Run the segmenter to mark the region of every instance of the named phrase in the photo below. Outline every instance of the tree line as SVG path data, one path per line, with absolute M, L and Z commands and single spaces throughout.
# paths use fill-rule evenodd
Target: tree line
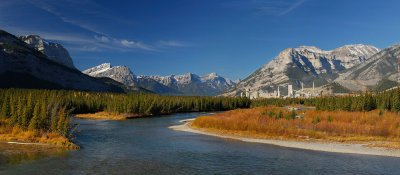
M 0 89 L 0 120 L 0 124 L 5 124 L 13 126 L 17 126 L 24 129 L 34 130 L 44 132 L 54 132 L 64 136 L 68 135 L 71 129 L 69 122 L 69 114 L 86 113 L 91 113 L 104 111 L 116 114 L 127 113 L 132 113 L 142 115 L 151 115 L 166 114 L 182 112 L 219 111 L 229 110 L 239 108 L 249 108 L 251 101 L 247 98 L 219 97 L 201 97 L 195 96 L 191 97 L 179 96 L 166 96 L 151 94 L 129 94 L 107 93 L 91 92 L 64 90 L 44 90 L 22 89 Z

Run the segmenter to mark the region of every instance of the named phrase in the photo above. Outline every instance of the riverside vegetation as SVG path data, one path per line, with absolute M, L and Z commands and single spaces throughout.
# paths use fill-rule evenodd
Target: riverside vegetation
M 70 122 L 70 118 L 71 114 L 104 112 L 111 115 L 123 115 L 144 116 L 175 113 L 180 112 L 217 111 L 229 110 L 239 108 L 248 108 L 250 105 L 250 100 L 246 98 L 206 97 L 189 97 L 165 96 L 150 94 L 129 94 L 107 93 L 89 92 L 65 90 L 42 90 L 20 89 L 0 89 L 0 140 L 12 140 L 49 143 L 66 147 L 77 148 L 70 140 L 73 136 L 74 126 Z
M 376 147 L 384 147 L 400 149 L 400 106 L 400 89 L 390 91 L 343 96 L 331 97 L 320 97 L 309 99 L 264 99 L 252 101 L 252 109 L 239 109 L 218 114 L 211 116 L 204 116 L 196 118 L 191 124 L 192 127 L 218 133 L 225 134 L 270 139 L 284 139 L 310 141 L 330 141 L 352 143 L 367 143 L 371 146 Z M 315 106 L 317 109 L 308 109 L 297 111 L 293 111 L 279 106 L 284 105 L 300 105 Z
M 398 125 L 395 117 L 400 110 L 400 89 L 395 90 L 335 97 L 320 97 L 308 99 L 295 98 L 291 99 L 263 99 L 251 101 L 247 98 L 221 97 L 198 97 L 166 96 L 150 94 L 129 94 L 107 93 L 61 90 L 1 89 L 0 94 L 0 139 L 50 143 L 67 147 L 78 147 L 69 141 L 73 136 L 74 125 L 69 122 L 71 114 L 93 113 L 102 114 L 105 119 L 120 116 L 124 118 L 176 113 L 182 112 L 217 111 L 230 110 L 240 108 L 257 107 L 271 105 L 281 106 L 286 105 L 299 105 L 316 106 L 317 113 L 308 112 L 304 119 L 298 120 L 293 120 L 297 114 L 295 112 L 275 109 L 267 109 L 260 112 L 258 107 L 242 113 L 253 113 L 252 117 L 248 115 L 249 119 L 254 119 L 255 126 L 239 123 L 231 123 L 234 128 L 242 128 L 241 131 L 251 131 L 259 125 L 274 123 L 278 126 L 280 122 L 305 122 L 316 128 L 333 127 L 337 127 L 334 121 L 348 121 L 340 124 L 340 126 L 349 125 L 345 133 L 333 133 L 337 136 L 365 133 L 380 137 L 377 141 L 389 137 L 397 139 L 398 135 L 392 135 L 397 132 Z M 323 137 L 320 132 L 328 132 L 327 136 L 331 135 L 328 130 L 312 130 L 307 126 L 301 126 L 307 130 L 308 136 L 318 138 Z M 282 130 L 298 125 L 293 123 L 290 125 L 286 123 L 281 126 L 277 130 L 276 136 L 289 132 Z M 355 131 L 350 126 L 365 122 L 364 120 L 368 120 L 370 125 L 365 125 L 364 129 Z M 207 126 L 198 124 L 205 117 L 200 117 L 197 121 L 198 127 L 212 127 L 213 123 L 204 122 Z M 274 116 L 263 122 L 257 123 L 260 117 L 267 118 L 264 116 Z M 357 112 L 347 114 L 353 118 L 343 118 L 344 112 Z M 230 118 L 217 121 L 226 126 L 225 122 Z M 390 120 L 390 125 L 381 122 Z M 236 118 L 241 121 L 247 118 Z M 325 120 L 330 122 L 324 125 Z M 346 133 L 353 130 L 355 133 Z M 380 116 L 371 115 L 376 113 Z M 241 116 L 242 112 L 237 115 Z

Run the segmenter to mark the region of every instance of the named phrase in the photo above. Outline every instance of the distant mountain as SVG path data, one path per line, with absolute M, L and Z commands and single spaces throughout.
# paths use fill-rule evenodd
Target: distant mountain
M 111 67 L 111 63 L 105 63 L 98 66 L 83 71 L 83 73 L 94 77 L 108 77 L 126 85 L 130 86 L 134 85 L 136 81 L 135 76 L 128 67 L 124 66 L 119 66 Z
M 302 46 L 295 48 L 289 48 L 282 51 L 278 56 L 245 79 L 236 85 L 227 89 L 222 95 L 227 96 L 236 96 L 248 89 L 254 92 L 259 92 L 261 96 L 263 96 L 276 90 L 278 86 L 282 86 L 281 91 L 283 96 L 287 93 L 286 88 L 288 84 L 292 84 L 295 89 L 300 89 L 303 82 L 305 87 L 311 87 L 314 81 L 316 86 L 320 86 L 328 84 L 338 77 L 338 72 L 351 68 L 364 62 L 370 57 L 380 51 L 378 48 L 368 45 L 358 44 L 356 45 L 347 45 L 330 51 L 326 51 L 313 46 Z
M 205 96 L 212 95 L 216 95 L 220 93 L 227 88 L 235 84 L 235 83 L 216 74 L 217 73 L 213 73 L 203 76 L 199 76 L 195 74 L 191 73 L 186 74 L 182 75 L 158 76 L 141 76 L 141 78 L 149 78 L 154 80 L 160 83 L 173 90 L 172 92 L 180 92 L 177 94 L 188 95 L 201 95 Z M 142 87 L 144 86 L 138 85 Z
M 398 59 L 400 55 L 400 44 L 396 44 L 379 52 L 372 56 L 362 64 L 360 64 L 340 73 L 339 77 L 334 81 L 345 87 L 354 91 L 362 90 L 365 88 L 372 89 L 376 88 L 382 90 L 386 88 L 390 88 L 399 84 L 397 83 L 398 69 Z
M 215 73 L 203 76 L 199 76 L 195 74 L 189 73 L 182 75 L 156 76 L 144 76 L 146 75 L 135 76 L 130 69 L 125 66 L 116 66 L 112 67 L 110 63 L 105 63 L 98 66 L 82 71 L 86 74 L 95 77 L 108 77 L 127 85 L 135 85 L 152 91 L 156 93 L 167 95 L 167 94 L 174 95 L 200 95 L 205 96 L 212 95 L 216 95 L 220 93 L 227 88 L 235 84 L 237 84 L 228 79 L 223 78 Z
M 22 36 L 18 36 L 18 38 L 37 50 L 46 55 L 52 60 L 59 63 L 64 65 L 70 68 L 76 69 L 70 56 L 67 50 L 61 45 L 57 43 L 49 42 L 37 35 L 26 35 Z
M 30 88 L 53 89 L 69 89 L 91 91 L 132 92 L 142 91 L 142 89 L 135 87 L 127 87 L 120 83 L 108 78 L 99 79 L 88 76 L 71 67 L 72 63 L 67 66 L 61 62 L 56 60 L 61 57 L 55 57 L 51 58 L 43 53 L 50 53 L 46 51 L 46 45 L 44 50 L 38 49 L 26 43 L 15 36 L 0 29 L 0 88 Z M 64 48 L 58 44 L 50 44 L 49 47 L 56 46 L 59 48 Z M 65 55 L 69 55 L 65 49 Z M 36 36 L 36 39 L 41 37 Z M 43 40 L 39 42 L 45 42 Z

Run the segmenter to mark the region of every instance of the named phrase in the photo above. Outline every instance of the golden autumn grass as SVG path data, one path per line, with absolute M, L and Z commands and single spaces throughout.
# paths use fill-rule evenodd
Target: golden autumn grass
M 396 113 L 385 111 L 381 113 L 377 110 L 366 112 L 325 111 L 318 111 L 311 109 L 296 111 L 296 115 L 304 116 L 304 118 L 290 119 L 291 111 L 281 107 L 268 106 L 248 109 L 238 109 L 210 116 L 202 116 L 197 118 L 190 124 L 193 128 L 221 134 L 226 134 L 238 136 L 271 139 L 297 140 L 310 141 L 357 143 L 370 143 L 369 146 L 376 147 L 382 147 L 400 149 L 400 115 Z M 283 118 L 276 118 L 280 110 L 283 114 Z M 270 111 L 274 111 L 274 115 L 270 115 Z
M 0 140 L 7 141 L 25 142 L 34 143 L 40 143 L 49 144 L 49 146 L 53 146 L 66 148 L 73 149 L 79 149 L 80 147 L 71 142 L 69 139 L 56 133 L 40 133 L 39 131 L 25 130 L 22 129 L 18 127 L 12 127 L 8 125 L 4 124 L 4 120 L 3 122 L 0 122 Z
M 143 115 L 135 114 L 126 113 L 118 114 L 106 112 L 96 112 L 98 113 L 82 114 L 78 114 L 73 117 L 81 118 L 97 120 L 123 120 L 131 118 L 143 117 L 141 116 Z

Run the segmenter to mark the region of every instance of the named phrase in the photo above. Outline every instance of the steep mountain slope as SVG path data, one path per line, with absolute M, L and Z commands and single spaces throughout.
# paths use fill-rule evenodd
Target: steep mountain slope
M 70 68 L 76 69 L 70 56 L 67 50 L 61 45 L 57 43 L 49 42 L 37 35 L 27 35 L 23 36 L 19 36 L 18 38 L 37 50 L 46 55 L 52 60 L 59 63 L 64 65 Z
M 387 82 L 392 85 L 396 84 L 392 82 L 397 80 L 398 64 L 398 59 L 400 55 L 400 44 L 397 44 L 383 50 L 372 56 L 364 63 L 342 72 L 339 76 L 335 81 L 348 88 L 352 90 L 362 90 L 366 87 L 377 86 L 385 86 L 381 83 Z
M 153 79 L 149 76 L 148 76 L 141 75 L 136 77 L 136 85 L 143 88 L 150 90 L 158 94 L 167 95 L 184 95 L 183 93 L 178 91 L 177 88 L 173 88 L 165 85 Z
M 264 96 L 276 89 L 278 85 L 285 87 L 289 84 L 292 84 L 297 89 L 301 87 L 301 83 L 304 83 L 304 87 L 311 87 L 314 81 L 316 86 L 319 86 L 327 84 L 336 78 L 338 72 L 348 69 L 363 62 L 380 50 L 372 46 L 359 44 L 357 45 L 347 45 L 330 51 L 326 51 L 313 46 L 302 46 L 295 48 L 289 48 L 282 51 L 278 56 L 245 79 L 238 84 L 226 90 L 222 95 L 227 96 L 236 96 L 248 89 L 254 92 L 259 92 L 261 96 Z M 284 96 L 286 90 L 284 87 L 282 90 Z
M 69 89 L 93 91 L 102 91 L 123 92 L 127 90 L 116 85 L 118 83 L 113 80 L 112 81 L 116 83 L 110 83 L 110 80 L 107 80 L 108 84 L 102 80 L 85 75 L 77 70 L 56 62 L 41 52 L 33 48 L 13 35 L 1 30 L 0 31 L 0 88 L 10 88 L 14 87 L 23 88 L 35 88 L 58 89 Z
M 111 67 L 111 63 L 105 63 L 98 66 L 97 66 L 86 70 L 82 72 L 93 77 L 108 77 L 124 84 L 129 86 L 133 86 L 135 84 L 136 80 L 135 81 L 135 76 L 128 67 L 124 66 L 119 66 Z
M 154 76 L 149 76 L 141 75 L 136 77 L 130 70 L 130 69 L 124 66 L 116 66 L 112 67 L 109 63 L 105 63 L 98 66 L 82 71 L 86 74 L 95 77 L 108 77 L 127 85 L 135 85 L 152 91 L 156 93 L 167 95 L 199 95 L 203 96 L 212 95 L 216 95 L 220 93 L 227 88 L 235 84 L 235 83 L 216 74 L 217 73 L 212 73 L 208 75 L 203 76 L 199 76 L 195 74 L 189 73 L 184 75 Z
M 226 78 L 224 78 L 220 76 L 215 73 L 211 73 L 211 74 L 203 76 L 201 76 L 201 80 L 202 80 L 211 87 L 215 89 L 219 89 L 223 90 L 230 87 L 235 84 L 238 84 Z

